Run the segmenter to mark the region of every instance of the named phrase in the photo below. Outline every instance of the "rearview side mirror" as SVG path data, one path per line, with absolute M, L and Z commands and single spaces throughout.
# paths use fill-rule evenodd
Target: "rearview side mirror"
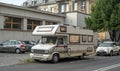
M 0 44 L 0 46 L 3 46 L 3 44 Z
M 112 45 L 115 47 L 116 47 L 116 45 Z

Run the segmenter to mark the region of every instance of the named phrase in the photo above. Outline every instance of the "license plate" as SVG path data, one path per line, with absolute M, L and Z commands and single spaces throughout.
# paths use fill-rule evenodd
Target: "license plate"
M 41 54 L 35 54 L 35 56 L 44 56 Z

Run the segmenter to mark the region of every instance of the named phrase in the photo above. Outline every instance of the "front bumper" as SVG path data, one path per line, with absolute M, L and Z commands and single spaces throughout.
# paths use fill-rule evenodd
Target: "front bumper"
M 96 55 L 107 55 L 110 54 L 105 51 L 98 51 L 97 50 Z
M 42 61 L 48 61 L 52 60 L 52 55 L 50 54 L 42 54 L 30 53 L 30 57 L 33 59 L 36 59 Z

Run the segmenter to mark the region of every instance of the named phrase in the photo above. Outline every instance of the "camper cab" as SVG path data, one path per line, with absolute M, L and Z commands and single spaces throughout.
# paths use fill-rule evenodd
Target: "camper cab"
M 75 57 L 75 56 L 83 58 L 83 56 L 88 55 L 90 55 L 94 53 L 93 38 L 93 32 L 92 30 L 82 29 L 78 28 L 78 27 L 62 25 L 44 25 L 42 26 L 37 26 L 33 32 L 32 34 L 38 36 L 40 36 L 41 37 L 39 43 L 37 45 L 33 46 L 31 50 L 30 57 L 34 59 L 34 60 L 47 61 L 51 61 L 55 63 L 59 61 L 59 59 L 64 58 L 71 57 Z

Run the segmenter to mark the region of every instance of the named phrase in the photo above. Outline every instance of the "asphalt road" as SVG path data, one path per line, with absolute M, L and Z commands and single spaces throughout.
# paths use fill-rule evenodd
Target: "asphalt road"
M 65 59 L 60 60 L 60 62 L 56 64 L 53 64 L 49 62 L 45 62 L 33 63 L 23 64 L 8 66 L 0 67 L 0 71 L 120 71 L 120 56 L 111 56 L 113 57 L 107 56 L 96 56 L 92 57 L 88 57 L 83 60 L 78 60 L 77 58 Z

